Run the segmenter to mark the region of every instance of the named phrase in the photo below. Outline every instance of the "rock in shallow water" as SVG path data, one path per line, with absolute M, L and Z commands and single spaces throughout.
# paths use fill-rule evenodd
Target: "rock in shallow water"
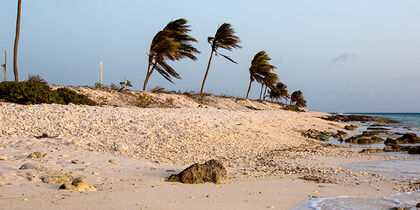
M 170 176 L 167 181 L 172 182 L 180 182 L 186 184 L 197 184 L 209 182 L 219 184 L 227 180 L 227 172 L 226 168 L 222 164 L 222 163 L 216 160 L 210 160 L 203 164 L 194 164 L 187 168 L 179 174 L 175 174 Z

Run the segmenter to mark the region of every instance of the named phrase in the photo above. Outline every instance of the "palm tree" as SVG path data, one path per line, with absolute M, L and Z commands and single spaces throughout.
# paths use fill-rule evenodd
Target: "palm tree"
M 266 73 L 262 82 L 261 82 L 262 84 L 260 96 L 260 101 L 263 92 L 263 88 L 265 87 L 264 94 L 262 100 L 265 100 L 267 90 L 267 86 L 269 88 L 273 88 L 276 83 L 278 79 L 278 75 L 274 73 L 269 72 L 267 73 Z
M 294 92 L 293 92 L 291 96 L 291 99 L 290 104 L 295 103 L 295 105 L 302 107 L 306 107 L 306 101 L 303 96 L 303 93 L 299 90 Z
M 19 81 L 18 76 L 17 58 L 18 51 L 18 47 L 20 32 L 21 13 L 21 5 L 22 1 L 20 0 L 18 0 L 17 18 L 16 25 L 16 30 L 14 46 L 14 52 L 13 65 L 15 80 L 17 82 Z
M 256 54 L 251 62 L 251 65 L 249 69 L 250 75 L 250 82 L 248 90 L 246 95 L 246 99 L 248 99 L 252 84 L 254 80 L 255 80 L 260 83 L 262 82 L 267 75 L 269 73 L 275 69 L 276 67 L 270 64 L 268 61 L 272 60 L 271 59 L 267 54 L 265 51 L 261 51 Z
M 172 83 L 172 77 L 179 79 L 181 79 L 180 75 L 167 63 L 167 60 L 173 61 L 182 59 L 186 57 L 194 60 L 198 59 L 193 55 L 196 53 L 200 53 L 196 48 L 191 45 L 191 42 L 197 42 L 197 40 L 192 37 L 188 35 L 190 25 L 187 25 L 187 20 L 183 19 L 179 19 L 174 21 L 169 22 L 164 29 L 158 32 L 154 37 L 152 41 L 149 53 L 147 73 L 144 83 L 143 90 L 146 90 L 147 85 L 148 81 L 154 70 L 158 71 L 165 79 Z
M 281 82 L 277 82 L 275 86 L 272 88 L 270 88 L 269 95 L 269 97 L 273 100 L 281 100 L 283 97 L 286 101 L 288 99 L 289 95 L 288 91 L 287 90 L 287 86 Z
M 220 54 L 222 56 L 228 60 L 232 62 L 238 64 L 234 60 L 227 56 L 219 53 L 217 49 L 222 48 L 230 51 L 235 48 L 241 48 L 240 44 L 239 46 L 240 39 L 239 37 L 234 35 L 235 33 L 234 29 L 233 29 L 229 23 L 223 23 L 218 29 L 214 37 L 208 37 L 208 41 L 211 46 L 211 53 L 206 72 L 203 80 L 202 85 L 200 92 L 201 96 L 203 93 L 203 91 L 210 67 L 213 56 L 215 54 L 216 56 Z

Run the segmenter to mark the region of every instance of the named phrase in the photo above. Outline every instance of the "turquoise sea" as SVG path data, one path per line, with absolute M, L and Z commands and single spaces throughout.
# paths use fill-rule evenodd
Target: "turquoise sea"
M 413 206 L 420 202 L 420 190 L 414 192 L 406 193 L 402 193 L 376 198 L 350 197 L 345 197 L 338 195 L 334 195 L 331 197 L 315 199 L 306 201 L 291 209 L 297 210 L 314 209 L 318 210 L 331 209 L 390 209 L 396 206 L 407 207 L 411 209 L 417 209 Z M 420 155 L 410 155 L 403 153 L 405 154 L 394 154 L 410 157 L 405 160 L 395 160 L 368 162 L 357 163 L 342 165 L 342 167 L 354 170 L 366 171 L 383 175 L 389 178 L 407 178 L 420 180 Z M 420 113 L 346 113 L 344 114 L 370 116 L 386 118 L 398 121 L 400 123 L 393 125 L 386 125 L 385 127 L 390 129 L 389 136 L 394 138 L 398 137 L 398 133 L 415 133 L 420 136 Z M 360 126 L 357 131 L 361 133 L 369 127 L 369 124 L 359 124 Z M 383 143 L 371 145 L 369 146 L 376 147 L 384 147 Z M 334 140 L 330 143 L 344 144 L 337 141 L 337 140 Z M 360 145 L 351 145 L 355 147 Z
M 359 115 L 370 116 L 381 117 L 390 119 L 395 120 L 400 122 L 400 125 L 405 126 L 413 127 L 416 128 L 420 128 L 420 113 L 345 113 L 348 114 Z

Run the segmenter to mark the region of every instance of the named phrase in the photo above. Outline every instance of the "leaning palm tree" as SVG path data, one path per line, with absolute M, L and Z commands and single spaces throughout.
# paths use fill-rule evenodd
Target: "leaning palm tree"
M 20 32 L 21 13 L 21 6 L 22 0 L 18 0 L 17 16 L 16 27 L 15 39 L 14 46 L 14 50 L 13 65 L 15 80 L 17 82 L 19 81 L 18 76 L 17 58 L 18 52 L 18 47 Z
M 248 99 L 252 84 L 255 80 L 260 83 L 263 81 L 265 76 L 276 68 L 276 67 L 270 64 L 269 62 L 271 59 L 267 54 L 265 51 L 261 51 L 256 54 L 251 62 L 251 65 L 249 69 L 250 75 L 250 81 L 248 90 L 246 95 L 246 99 Z
M 277 82 L 275 86 L 272 88 L 270 88 L 269 95 L 269 97 L 273 100 L 281 100 L 283 97 L 286 101 L 289 97 L 289 94 L 287 90 L 287 86 L 281 82 Z
M 232 62 L 238 64 L 234 60 L 229 57 L 218 52 L 218 48 L 222 48 L 230 51 L 235 48 L 241 48 L 240 44 L 239 46 L 240 39 L 239 37 L 234 35 L 235 33 L 234 29 L 233 29 L 229 23 L 223 23 L 218 29 L 214 37 L 208 37 L 208 41 L 211 46 L 211 53 L 206 72 L 203 80 L 202 85 L 200 92 L 201 96 L 203 93 L 203 91 L 210 67 L 212 59 L 214 54 L 223 56 L 223 57 Z
M 167 63 L 167 60 L 174 61 L 182 59 L 186 57 L 195 60 L 197 59 L 194 54 L 196 53 L 200 53 L 196 48 L 191 45 L 191 42 L 197 42 L 197 40 L 190 36 L 188 34 L 190 26 L 187 24 L 187 20 L 183 19 L 178 19 L 167 24 L 167 26 L 156 34 L 152 41 L 148 57 L 148 65 L 146 77 L 144 83 L 143 90 L 146 90 L 147 84 L 154 70 L 158 71 L 165 79 L 172 83 L 172 77 L 179 79 L 181 79 L 180 75 Z
M 278 79 L 278 75 L 274 73 L 269 72 L 267 73 L 266 73 L 261 83 L 262 84 L 260 96 L 260 100 L 265 100 L 267 90 L 267 86 L 269 88 L 273 88 L 276 83 L 276 82 Z M 263 92 L 264 86 L 265 88 L 263 98 L 261 98 Z

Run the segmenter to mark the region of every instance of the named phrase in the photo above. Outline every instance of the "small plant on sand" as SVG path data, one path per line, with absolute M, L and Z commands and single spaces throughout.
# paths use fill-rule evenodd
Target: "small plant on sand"
M 115 90 L 119 90 L 119 88 L 116 84 L 112 83 L 111 83 L 109 87 L 111 88 L 109 89 Z
M 100 83 L 95 83 L 94 86 L 95 84 L 95 88 L 103 88 L 104 86 Z
M 144 94 L 140 94 L 137 99 L 137 106 L 142 108 L 146 108 L 150 105 L 157 103 L 157 102 L 152 96 Z
M 171 105 L 175 104 L 174 103 L 174 99 L 172 98 L 166 98 L 165 102 Z
M 107 102 L 107 97 L 103 96 L 99 96 L 98 99 L 100 105 L 105 105 Z
M 121 86 L 120 90 L 126 90 L 127 87 L 133 87 L 131 82 L 128 80 L 125 81 L 127 82 L 122 81 L 124 82 L 120 82 L 120 86 Z

